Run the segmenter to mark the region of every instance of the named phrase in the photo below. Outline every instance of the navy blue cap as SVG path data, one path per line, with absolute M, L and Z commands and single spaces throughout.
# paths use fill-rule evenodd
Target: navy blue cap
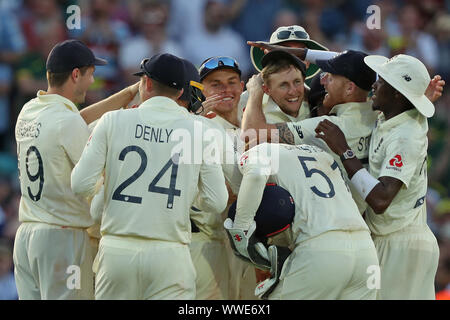
M 52 73 L 59 73 L 71 71 L 76 68 L 81 68 L 81 67 L 98 65 L 99 66 L 108 64 L 106 60 L 95 57 L 94 53 L 81 41 L 72 39 L 70 40 L 66 40 L 55 45 L 48 56 L 46 64 L 46 70 Z
M 317 60 L 316 65 L 320 67 L 324 71 L 329 73 L 343 76 L 350 80 L 363 90 L 370 91 L 374 82 L 376 81 L 376 73 L 369 67 L 365 64 L 364 59 L 367 55 L 366 53 L 360 51 L 348 50 L 329 60 Z
M 256 237 L 263 239 L 277 234 L 287 229 L 293 221 L 295 214 L 295 207 L 293 198 L 288 191 L 281 187 L 274 184 L 267 184 L 264 190 L 262 200 L 255 216 L 256 228 L 255 233 Z M 237 201 L 235 201 L 230 207 L 228 213 L 228 217 L 234 221 Z
M 280 50 L 274 50 L 264 55 L 261 61 L 261 64 L 263 68 L 267 66 L 267 65 L 276 61 L 284 59 L 289 61 L 299 69 L 305 78 L 306 72 L 306 65 L 297 57 L 287 52 Z
M 190 85 L 190 81 L 200 82 L 200 78 L 199 73 L 197 69 L 190 61 L 184 59 L 180 59 L 182 60 L 184 64 L 185 80 L 184 90 L 182 96 L 181 94 L 180 100 L 187 101 L 191 100 L 190 99 L 189 89 Z
M 311 107 L 314 107 L 318 105 L 319 101 L 323 99 L 326 94 L 326 91 L 324 87 L 320 82 L 321 82 L 321 76 L 323 72 L 320 72 L 314 76 L 311 81 L 309 86 L 310 90 L 308 96 L 308 102 Z
M 145 75 L 154 80 L 175 89 L 179 90 L 183 88 L 185 84 L 185 65 L 182 59 L 181 59 L 176 56 L 166 53 L 154 55 L 150 58 L 147 58 L 142 61 L 140 67 L 141 71 L 134 73 L 135 76 L 141 76 Z

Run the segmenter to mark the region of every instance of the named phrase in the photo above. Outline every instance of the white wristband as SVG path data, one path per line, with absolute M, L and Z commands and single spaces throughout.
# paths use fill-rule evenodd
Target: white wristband
M 364 168 L 362 168 L 354 174 L 351 180 L 352 185 L 355 187 L 358 192 L 362 197 L 365 200 L 367 196 L 372 190 L 379 182 L 380 181 L 376 179 Z
M 309 61 L 313 63 L 316 63 L 317 60 L 329 60 L 333 58 L 338 55 L 338 52 L 329 51 L 317 50 L 308 49 L 306 53 L 306 55 L 305 60 Z

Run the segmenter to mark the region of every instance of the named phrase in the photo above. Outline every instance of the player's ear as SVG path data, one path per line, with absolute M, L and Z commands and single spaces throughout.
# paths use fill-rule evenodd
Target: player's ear
M 182 88 L 179 92 L 175 100 L 179 100 L 182 95 L 184 91 L 184 88 Z
M 262 88 L 264 93 L 268 95 L 269 95 L 269 91 L 270 91 L 268 86 L 264 83 L 263 82 Z
M 73 82 L 77 82 L 78 80 L 81 75 L 80 69 L 76 68 L 75 67 L 72 71 L 71 76 L 71 78 Z
M 145 81 L 145 85 L 146 91 L 150 92 L 151 91 L 153 87 L 153 83 L 151 79 L 152 78 L 150 78 L 146 76 L 144 76 L 145 80 L 143 81 Z

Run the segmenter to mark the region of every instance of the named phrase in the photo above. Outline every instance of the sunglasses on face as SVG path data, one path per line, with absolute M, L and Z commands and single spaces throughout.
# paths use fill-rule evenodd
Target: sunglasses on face
M 236 60 L 230 57 L 213 57 L 204 62 L 200 67 L 199 70 L 200 75 L 204 74 L 210 71 L 211 70 L 217 69 L 217 68 L 226 66 L 229 67 L 236 69 L 240 71 L 239 66 L 239 65 Z
M 291 34 L 294 34 L 295 37 L 299 39 L 309 39 L 309 37 L 307 33 L 303 31 L 295 31 L 286 30 L 282 31 L 279 31 L 277 34 L 277 38 L 280 40 L 282 40 L 290 38 Z

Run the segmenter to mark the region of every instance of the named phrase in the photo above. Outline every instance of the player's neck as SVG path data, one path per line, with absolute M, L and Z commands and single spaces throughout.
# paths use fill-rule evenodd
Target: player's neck
M 73 90 L 68 89 L 66 86 L 61 86 L 63 87 L 49 87 L 47 91 L 48 94 L 56 94 L 62 96 L 71 101 L 74 103 L 77 103 L 73 100 L 75 100 L 75 96 L 74 95 Z
M 216 114 L 227 121 L 233 125 L 237 127 L 239 127 L 239 123 L 237 117 L 237 108 L 234 108 L 231 112 L 223 113 L 215 111 Z

